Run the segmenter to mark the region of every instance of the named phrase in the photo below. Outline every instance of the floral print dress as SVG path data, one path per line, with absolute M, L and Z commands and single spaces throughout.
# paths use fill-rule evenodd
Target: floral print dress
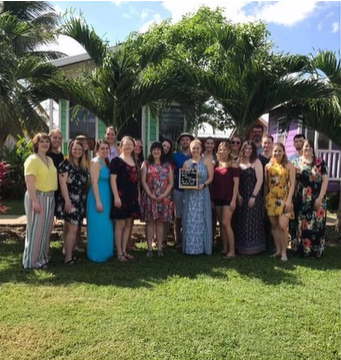
M 297 228 L 296 237 L 292 241 L 292 249 L 302 257 L 306 256 L 320 258 L 323 253 L 325 241 L 326 211 L 327 207 L 326 196 L 321 203 L 321 206 L 317 209 L 314 208 L 314 204 L 320 193 L 322 182 L 322 176 L 328 174 L 328 170 L 324 160 L 317 158 L 313 163 L 307 164 L 302 158 L 298 158 L 293 161 L 296 171 L 296 182 L 295 205 L 297 216 Z
M 292 219 L 295 217 L 293 211 L 288 212 L 284 213 L 284 204 L 288 197 L 289 193 L 290 177 L 289 170 L 284 166 L 278 163 L 274 163 L 266 168 L 268 183 L 269 192 L 266 196 L 265 203 L 268 216 L 279 216 L 284 215 Z
M 160 220 L 164 222 L 168 222 L 172 221 L 173 207 L 173 203 L 171 199 L 171 193 L 165 198 L 160 201 L 153 200 L 148 197 L 145 191 L 143 191 L 141 201 L 141 212 L 143 221 Z M 158 196 L 162 195 L 168 187 L 168 180 L 171 167 L 169 163 L 159 164 L 154 163 L 150 163 L 146 161 L 145 163 L 146 167 L 146 181 L 147 185 L 150 190 L 151 194 Z
M 69 195 L 70 200 L 72 204 L 72 210 L 70 213 L 66 213 L 64 209 L 65 205 L 65 201 L 60 192 L 58 198 L 56 209 L 57 214 L 57 218 L 63 219 L 70 224 L 79 226 L 82 224 L 85 212 L 86 194 L 87 184 L 89 175 L 88 170 L 77 167 L 72 167 L 68 160 L 66 159 L 59 165 L 58 170 L 59 174 L 68 173 L 67 187 Z

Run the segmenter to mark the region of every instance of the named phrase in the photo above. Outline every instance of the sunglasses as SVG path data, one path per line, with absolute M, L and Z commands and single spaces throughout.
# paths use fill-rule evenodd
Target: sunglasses
M 231 144 L 234 145 L 239 145 L 242 143 L 237 141 L 232 141 Z

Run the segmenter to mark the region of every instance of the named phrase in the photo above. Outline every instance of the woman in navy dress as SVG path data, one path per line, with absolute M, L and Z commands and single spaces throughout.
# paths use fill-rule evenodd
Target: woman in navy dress
M 132 255 L 127 253 L 127 246 L 133 219 L 140 218 L 140 210 L 139 206 L 140 198 L 140 172 L 139 167 L 133 153 L 134 147 L 134 140 L 128 136 L 124 136 L 121 141 L 120 146 L 120 155 L 111 161 L 110 170 L 110 181 L 112 192 L 114 196 L 114 203 L 112 207 L 111 216 L 115 221 L 115 241 L 117 256 L 118 260 L 122 262 L 133 259 Z
M 105 261 L 113 256 L 114 251 L 113 244 L 113 225 L 110 217 L 110 213 L 112 201 L 112 196 L 109 179 L 110 175 L 109 162 L 108 158 L 109 152 L 109 143 L 104 140 L 97 140 L 96 149 L 97 156 L 90 161 L 90 173 L 91 185 L 88 193 L 87 202 L 87 255 L 90 260 L 97 262 Z
M 239 253 L 243 255 L 254 255 L 266 250 L 263 222 L 263 208 L 264 204 L 263 195 L 261 190 L 263 182 L 263 168 L 261 163 L 257 156 L 256 144 L 252 141 L 246 141 L 242 146 L 239 164 L 240 172 L 238 203 L 238 219 L 237 248 Z

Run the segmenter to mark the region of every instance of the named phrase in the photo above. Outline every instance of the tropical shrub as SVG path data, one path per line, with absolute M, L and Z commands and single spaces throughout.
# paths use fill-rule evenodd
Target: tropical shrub
M 8 173 L 8 164 L 7 164 L 3 161 L 1 161 L 0 164 L 0 192 L 1 192 L 3 187 L 7 181 L 6 176 Z M 0 213 L 5 213 L 7 209 L 7 207 L 3 205 L 1 201 L 2 197 L 0 195 Z
M 24 174 L 24 163 L 28 156 L 32 154 L 31 150 L 32 146 L 31 140 L 27 140 L 27 139 L 23 137 L 19 138 L 15 145 L 13 146 L 4 147 L 3 152 L 3 160 L 8 164 L 8 173 L 6 177 L 6 181 L 1 187 L 1 194 L 2 198 L 7 199 L 22 199 L 26 190 Z

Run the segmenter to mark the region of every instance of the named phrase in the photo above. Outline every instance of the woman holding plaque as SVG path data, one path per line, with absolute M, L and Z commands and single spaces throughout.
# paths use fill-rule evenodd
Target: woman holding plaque
M 154 227 L 155 225 L 158 251 L 158 256 L 163 257 L 162 247 L 164 227 L 164 223 L 171 222 L 173 211 L 173 205 L 170 194 L 173 187 L 173 172 L 170 164 L 166 162 L 162 144 L 159 142 L 155 142 L 151 144 L 150 153 L 147 160 L 143 162 L 141 170 L 141 182 L 143 188 L 141 202 L 141 208 L 142 220 L 146 221 L 147 229 L 147 244 L 148 248 L 147 253 L 147 257 L 152 257 L 152 245 L 154 233 Z
M 185 162 L 182 169 L 186 170 L 195 169 L 197 172 L 197 183 L 194 188 L 188 188 L 184 187 L 183 229 L 183 239 L 182 248 L 184 254 L 194 255 L 203 254 L 210 255 L 212 252 L 212 228 L 211 205 L 210 196 L 208 186 L 213 181 L 214 170 L 212 161 L 205 159 L 201 156 L 202 152 L 202 144 L 197 138 L 190 143 L 190 152 L 191 158 Z

